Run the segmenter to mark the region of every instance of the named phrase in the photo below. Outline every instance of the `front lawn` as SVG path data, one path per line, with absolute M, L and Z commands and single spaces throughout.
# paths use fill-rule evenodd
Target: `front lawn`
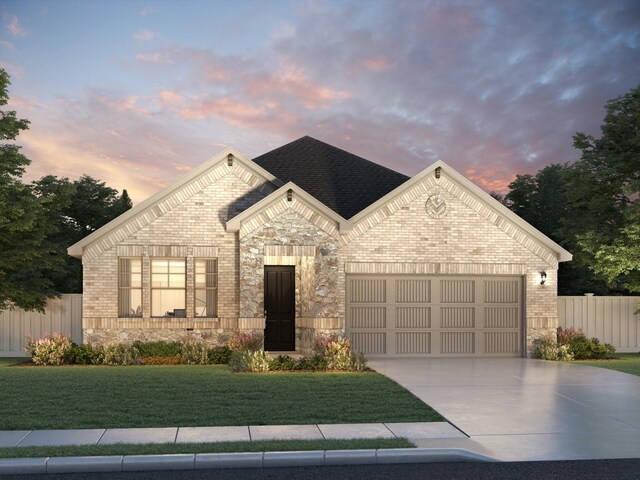
M 578 361 L 575 363 L 597 367 L 606 368 L 638 376 L 640 376 L 640 353 L 616 353 L 614 359 L 608 360 L 592 360 Z
M 354 373 L 273 373 L 267 374 L 233 373 L 225 366 L 140 366 L 130 367 L 86 366 L 36 367 L 11 366 L 16 359 L 0 361 L 0 430 L 141 427 L 251 425 L 288 424 L 443 421 L 439 414 L 394 382 L 374 372 Z

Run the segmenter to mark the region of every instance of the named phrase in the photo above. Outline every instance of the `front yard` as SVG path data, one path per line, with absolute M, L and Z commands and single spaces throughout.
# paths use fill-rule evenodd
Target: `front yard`
M 581 365 L 587 365 L 597 367 L 606 368 L 638 376 L 640 376 L 640 353 L 616 353 L 614 359 L 608 360 L 587 360 L 575 362 Z
M 15 359 L 0 359 L 0 430 L 141 427 L 293 424 L 442 421 L 440 415 L 394 382 L 374 372 L 354 373 L 273 373 L 267 374 L 231 373 L 227 366 L 146 366 L 124 367 L 92 366 L 32 367 L 10 366 L 20 361 Z

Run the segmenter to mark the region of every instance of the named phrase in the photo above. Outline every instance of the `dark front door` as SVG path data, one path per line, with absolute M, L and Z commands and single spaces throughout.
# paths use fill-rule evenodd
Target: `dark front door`
M 266 318 L 265 341 L 265 350 L 276 351 L 295 351 L 295 266 L 265 266 L 265 314 Z

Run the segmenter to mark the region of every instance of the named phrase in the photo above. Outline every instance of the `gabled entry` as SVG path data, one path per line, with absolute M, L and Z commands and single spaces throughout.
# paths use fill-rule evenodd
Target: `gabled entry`
M 295 266 L 265 266 L 264 278 L 265 278 L 264 299 L 266 323 L 265 336 L 265 350 L 274 351 L 295 351 Z

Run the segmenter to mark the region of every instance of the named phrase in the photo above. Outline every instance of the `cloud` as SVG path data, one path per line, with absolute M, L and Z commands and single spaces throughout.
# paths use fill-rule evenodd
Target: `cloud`
M 94 173 L 116 188 L 127 188 L 137 200 L 231 144 L 250 157 L 258 155 L 307 134 L 411 176 L 440 158 L 487 190 L 504 191 L 516 174 L 533 173 L 546 165 L 577 160 L 571 137 L 577 130 L 598 135 L 606 101 L 635 87 L 640 77 L 639 48 L 640 5 L 633 1 L 568 0 L 564 2 L 381 2 L 371 9 L 368 3 L 338 3 L 297 2 L 280 35 L 269 30 L 269 38 L 251 51 L 195 48 L 178 44 L 137 53 L 129 65 L 149 86 L 133 93 L 88 89 L 79 98 L 70 94 L 58 103 L 33 108 L 32 129 L 26 134 L 25 151 L 32 155 L 34 171 Z
M 154 13 L 156 13 L 159 11 L 158 10 L 150 6 L 147 6 L 139 12 L 139 14 L 141 17 L 145 17 Z
M 6 14 L 4 15 L 5 23 L 5 28 L 15 37 L 24 37 L 27 35 L 27 31 L 21 26 L 17 16 L 13 15 Z
M 146 42 L 154 40 L 160 38 L 160 34 L 157 32 L 152 31 L 144 29 L 137 31 L 133 36 L 134 40 L 138 42 Z

